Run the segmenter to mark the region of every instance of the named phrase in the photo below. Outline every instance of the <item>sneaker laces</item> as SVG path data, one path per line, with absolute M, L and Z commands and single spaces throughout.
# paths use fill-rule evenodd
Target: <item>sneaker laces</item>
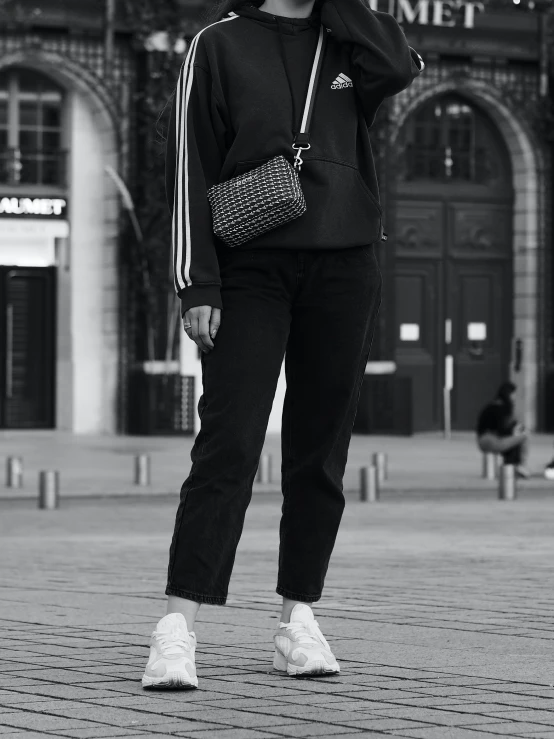
M 320 646 L 322 643 L 326 649 L 330 650 L 329 644 L 327 642 L 320 629 L 317 620 L 305 622 L 292 622 L 286 625 L 286 627 L 298 643 L 310 644 Z
M 191 650 L 190 638 L 185 638 L 182 633 L 176 630 L 169 632 L 163 632 L 155 631 L 153 635 L 160 647 L 161 652 L 164 657 L 175 656 Z

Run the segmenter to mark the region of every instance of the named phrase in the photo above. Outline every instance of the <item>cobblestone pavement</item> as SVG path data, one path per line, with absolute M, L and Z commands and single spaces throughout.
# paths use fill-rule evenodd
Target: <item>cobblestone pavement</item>
M 202 607 L 197 625 L 200 690 L 190 692 L 144 693 L 139 682 L 148 653 L 147 644 L 153 625 L 164 612 L 164 576 L 177 496 L 66 500 L 58 511 L 38 511 L 32 501 L 0 501 L 0 626 L 3 635 L 0 668 L 0 739 L 46 737 L 188 737 L 198 739 L 269 739 L 273 737 L 407 737 L 427 739 L 495 739 L 499 737 L 554 738 L 554 496 L 539 490 L 512 504 L 475 496 L 399 494 L 377 504 L 362 503 L 350 494 L 323 598 L 313 609 L 342 666 L 340 677 L 298 680 L 275 673 L 272 668 L 272 634 L 277 622 L 279 600 L 275 592 L 280 500 L 274 493 L 255 497 L 250 507 L 226 607 Z

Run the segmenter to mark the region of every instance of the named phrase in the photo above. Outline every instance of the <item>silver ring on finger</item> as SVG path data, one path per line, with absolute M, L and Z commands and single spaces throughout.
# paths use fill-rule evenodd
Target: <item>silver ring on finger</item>
M 187 330 L 192 328 L 191 324 L 184 324 L 184 329 Z

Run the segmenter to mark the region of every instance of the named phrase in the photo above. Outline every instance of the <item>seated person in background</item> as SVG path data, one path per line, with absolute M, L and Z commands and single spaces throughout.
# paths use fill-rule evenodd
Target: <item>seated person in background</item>
M 549 480 L 554 480 L 554 458 L 546 467 L 544 473 L 545 478 Z
M 502 455 L 505 465 L 515 465 L 517 476 L 527 479 L 530 475 L 525 465 L 528 454 L 529 440 L 528 434 L 522 425 L 518 423 L 514 413 L 514 398 L 516 387 L 512 382 L 505 382 L 500 387 L 494 400 L 490 403 L 480 412 L 477 425 L 477 437 L 478 445 L 481 451 L 494 453 Z

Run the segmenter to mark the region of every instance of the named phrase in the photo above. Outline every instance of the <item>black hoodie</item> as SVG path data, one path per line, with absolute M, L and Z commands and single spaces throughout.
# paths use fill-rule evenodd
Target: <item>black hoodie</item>
M 382 234 L 378 187 L 368 133 L 382 100 L 405 89 L 423 69 L 422 59 L 407 43 L 403 31 L 391 15 L 369 9 L 362 0 L 324 0 L 319 12 L 306 19 L 280 18 L 261 11 L 254 4 L 245 4 L 227 17 L 201 31 L 192 42 L 178 81 L 172 110 L 166 157 L 167 198 L 173 214 L 173 238 L 175 286 L 182 303 L 182 312 L 199 304 L 222 308 L 217 250 L 223 246 L 213 234 L 211 214 L 206 194 L 210 186 L 229 179 L 280 154 L 293 159 L 291 145 L 304 102 L 321 22 L 329 31 L 310 132 L 311 149 L 303 154 L 304 163 L 300 176 L 307 207 L 304 216 L 255 238 L 239 248 L 347 248 L 377 242 Z M 284 62 L 289 68 L 290 88 Z

